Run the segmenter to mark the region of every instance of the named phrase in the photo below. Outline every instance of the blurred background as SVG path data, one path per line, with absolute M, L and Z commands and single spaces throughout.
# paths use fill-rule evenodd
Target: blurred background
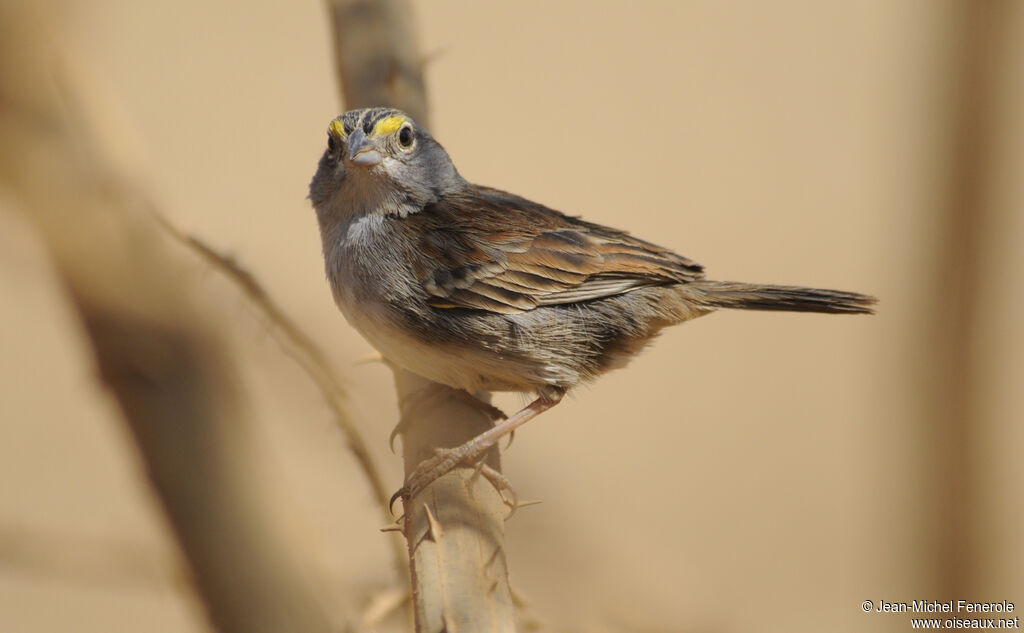
M 868 318 L 725 312 L 672 329 L 627 369 L 609 375 L 523 429 L 502 462 L 520 497 L 544 502 L 521 510 L 506 524 L 512 584 L 550 629 L 572 631 L 905 631 L 909 616 L 861 612 L 863 600 L 1024 600 L 1024 464 L 1024 339 L 1016 330 L 1024 315 L 1024 4 L 1013 2 L 809 2 L 469 3 L 439 0 L 413 3 L 427 81 L 433 131 L 467 179 L 510 191 L 663 244 L 704 264 L 712 278 L 832 287 L 878 295 L 879 315 Z M 238 258 L 326 349 L 350 388 L 351 406 L 392 489 L 401 486 L 401 460 L 386 445 L 398 415 L 389 369 L 357 361 L 373 352 L 335 309 L 324 278 L 316 222 L 305 195 L 331 119 L 345 108 L 338 100 L 326 8 L 322 3 L 99 1 L 61 5 L 80 72 L 101 89 L 122 163 L 178 225 Z M 19 215 L 0 212 L 0 631 L 21 632 L 205 631 L 201 609 L 187 590 L 169 537 L 112 400 L 101 389 L 82 332 L 31 229 Z M 196 290 L 222 317 L 242 373 L 247 406 L 296 509 L 295 534 L 327 581 L 327 602 L 340 621 L 353 617 L 394 580 L 379 513 L 316 388 L 266 333 L 266 326 L 234 286 L 207 270 Z M 521 396 L 499 395 L 495 403 L 509 412 L 524 403 Z

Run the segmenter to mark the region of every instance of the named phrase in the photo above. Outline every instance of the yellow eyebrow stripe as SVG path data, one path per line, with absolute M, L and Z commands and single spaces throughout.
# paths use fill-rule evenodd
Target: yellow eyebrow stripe
M 329 132 L 343 139 L 346 137 L 343 123 L 339 120 L 333 120 L 329 125 Z
M 406 117 L 394 115 L 384 118 L 376 123 L 373 130 L 373 134 L 384 136 L 390 135 L 397 131 L 404 124 L 409 120 Z

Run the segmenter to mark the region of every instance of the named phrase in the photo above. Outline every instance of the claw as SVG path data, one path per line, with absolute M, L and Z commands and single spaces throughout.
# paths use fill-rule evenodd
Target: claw
M 434 456 L 421 462 L 413 472 L 409 474 L 404 485 L 392 497 L 389 503 L 389 510 L 397 499 L 401 498 L 406 501 L 415 497 L 436 479 L 450 471 L 462 461 L 456 449 L 434 448 Z
M 390 513 L 395 516 L 393 508 L 394 502 L 400 498 L 404 500 L 410 498 L 409 490 L 404 486 L 393 494 L 389 501 L 388 508 Z
M 504 504 L 510 508 L 509 518 L 514 513 L 518 503 L 518 496 L 507 478 L 501 473 L 489 466 L 481 462 L 478 466 L 476 476 L 483 475 L 495 488 L 501 497 Z
M 514 440 L 515 436 L 515 429 L 508 434 L 508 439 L 505 448 L 506 451 L 510 448 Z
M 409 424 L 409 420 L 403 413 L 390 433 L 388 440 L 389 447 L 392 453 L 395 454 L 394 441 L 400 435 L 404 433 Z
M 403 427 L 403 422 L 401 419 L 391 432 L 388 439 L 389 447 L 392 453 L 395 454 L 394 443 L 395 438 L 400 434 Z

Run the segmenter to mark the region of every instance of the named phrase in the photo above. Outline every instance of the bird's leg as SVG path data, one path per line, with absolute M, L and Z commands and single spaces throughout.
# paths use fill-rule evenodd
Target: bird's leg
M 426 399 L 433 400 L 440 398 L 456 398 L 478 409 L 493 421 L 504 420 L 508 417 L 502 410 L 477 396 L 462 389 L 450 388 L 446 390 L 426 390 L 422 393 L 406 397 L 410 398 L 416 397 L 422 400 Z M 394 452 L 394 439 L 404 433 L 409 423 L 408 419 L 403 414 L 389 436 L 389 448 Z
M 564 391 L 552 389 L 510 417 L 497 423 L 492 427 L 465 443 L 454 448 L 439 450 L 436 456 L 420 463 L 406 481 L 404 486 L 392 496 L 391 503 L 400 497 L 405 500 L 415 497 L 428 485 L 439 477 L 447 473 L 462 463 L 475 461 L 494 445 L 501 438 L 546 410 L 550 409 L 561 401 Z

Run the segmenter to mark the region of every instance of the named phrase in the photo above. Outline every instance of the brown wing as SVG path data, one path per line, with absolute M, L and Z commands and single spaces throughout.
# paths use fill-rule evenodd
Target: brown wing
M 491 188 L 473 186 L 402 220 L 415 223 L 420 240 L 418 251 L 413 254 L 413 271 L 427 292 L 429 305 L 440 308 L 467 308 L 503 313 L 523 312 L 539 306 L 580 302 L 620 294 L 639 287 L 690 281 L 704 277 L 701 265 L 656 245 L 634 238 L 626 233 L 573 218 L 517 196 Z

